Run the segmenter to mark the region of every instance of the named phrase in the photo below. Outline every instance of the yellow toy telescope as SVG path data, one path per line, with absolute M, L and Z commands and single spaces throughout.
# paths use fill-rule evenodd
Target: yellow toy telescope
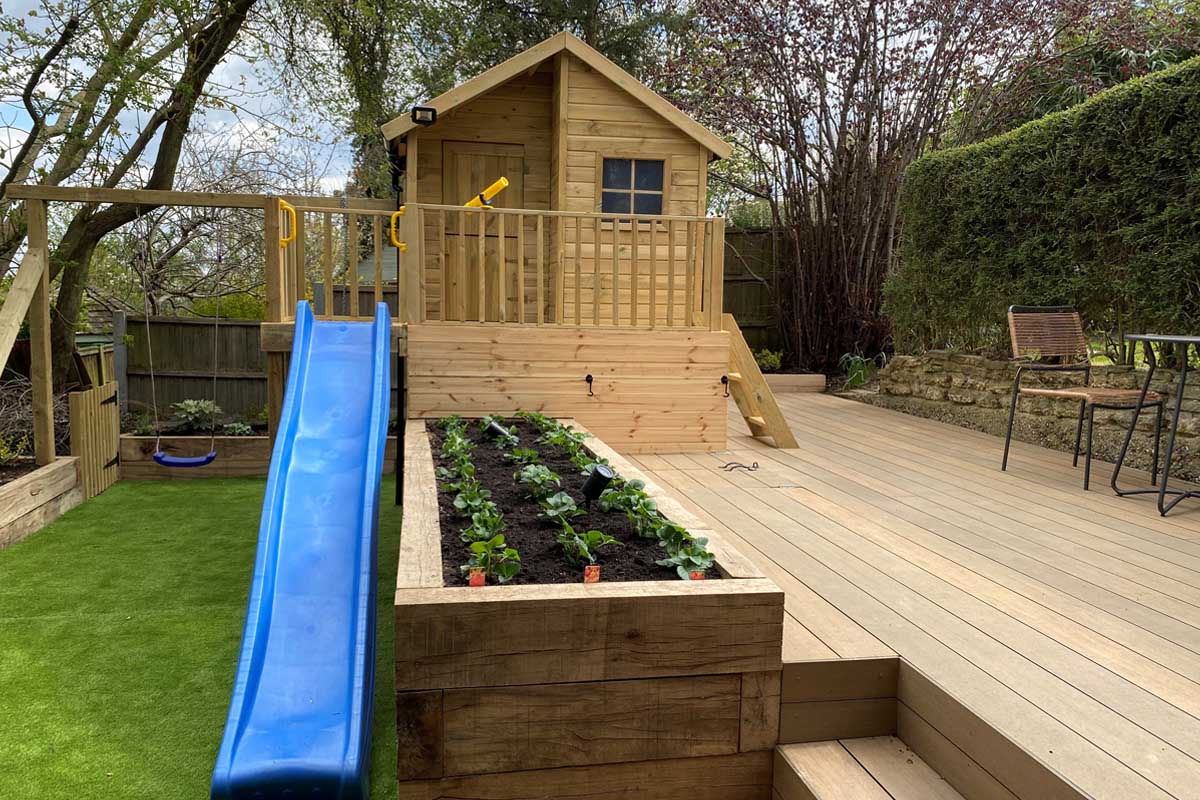
M 479 208 L 491 207 L 493 198 L 510 184 L 506 177 L 501 177 L 482 192 L 464 204 L 466 207 Z M 397 225 L 398 221 L 405 213 L 406 207 L 402 206 L 390 216 L 389 235 L 392 244 L 402 252 L 406 252 L 407 248 L 406 243 L 399 240 Z M 288 238 L 287 242 L 281 241 L 284 246 L 292 240 Z M 293 222 L 291 230 L 295 231 L 295 223 Z M 296 235 L 293 231 L 292 238 Z
M 508 186 L 509 182 L 506 177 L 501 177 L 483 191 L 464 204 L 467 207 L 490 207 L 492 204 L 492 200 L 497 194 Z

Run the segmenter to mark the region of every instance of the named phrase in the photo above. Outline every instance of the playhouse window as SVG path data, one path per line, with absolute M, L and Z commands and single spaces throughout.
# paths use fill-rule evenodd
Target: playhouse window
M 642 214 L 657 215 L 663 213 L 664 160 L 649 160 L 625 158 L 604 158 L 602 165 L 602 187 L 601 212 L 617 214 Z

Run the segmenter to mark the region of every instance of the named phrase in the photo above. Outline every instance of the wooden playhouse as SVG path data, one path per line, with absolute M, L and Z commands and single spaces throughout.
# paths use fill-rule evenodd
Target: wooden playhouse
M 729 145 L 574 36 L 562 32 L 382 126 L 399 173 L 403 214 L 369 208 L 285 207 L 279 219 L 285 246 L 267 275 L 272 302 L 263 345 L 271 354 L 271 406 L 281 402 L 290 316 L 295 300 L 318 292 L 318 307 L 357 317 L 371 313 L 369 264 L 374 250 L 375 298 L 387 296 L 384 261 L 396 257 L 397 335 L 406 356 L 408 416 L 416 418 L 452 413 L 475 415 L 533 409 L 577 419 L 623 451 L 724 449 L 726 439 L 726 399 L 731 391 L 756 432 L 790 442 L 790 435 L 732 319 L 722 315 L 724 220 L 705 216 L 708 164 L 730 153 Z M 464 206 L 501 177 L 509 183 L 486 207 Z M 361 242 L 368 256 L 347 255 L 338 269 L 337 242 Z M 354 285 L 339 307 L 333 288 Z M 384 245 L 388 238 L 403 244 L 398 255 Z

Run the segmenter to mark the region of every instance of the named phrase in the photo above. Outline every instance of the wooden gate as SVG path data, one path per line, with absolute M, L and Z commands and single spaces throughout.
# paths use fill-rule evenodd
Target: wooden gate
M 71 454 L 78 458 L 81 487 L 86 500 L 102 492 L 118 479 L 119 425 L 119 413 L 116 382 L 109 382 L 88 390 L 69 394 Z

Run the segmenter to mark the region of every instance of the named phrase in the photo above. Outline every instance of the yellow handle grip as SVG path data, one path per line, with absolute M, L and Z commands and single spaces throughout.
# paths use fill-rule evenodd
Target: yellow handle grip
M 391 244 L 397 248 L 401 252 L 406 252 L 407 248 L 407 244 L 399 240 L 398 233 L 396 228 L 397 220 L 405 214 L 405 207 L 401 206 L 398 210 L 391 215 L 389 226 L 389 236 Z
M 501 191 L 509 186 L 509 180 L 505 177 L 501 177 L 482 192 L 465 203 L 465 207 L 488 207 L 491 200 Z
M 279 200 L 280 209 L 287 213 L 290 219 L 290 234 L 286 237 L 280 239 L 280 247 L 285 248 L 293 242 L 297 235 L 297 217 L 295 208 L 284 200 Z

